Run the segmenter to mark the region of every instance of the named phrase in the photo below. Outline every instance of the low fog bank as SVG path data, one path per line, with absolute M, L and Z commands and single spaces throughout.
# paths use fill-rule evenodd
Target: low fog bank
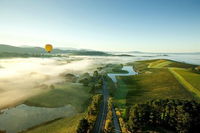
M 111 63 L 123 63 L 121 58 L 115 57 L 106 57 L 78 56 L 72 57 L 67 57 L 45 58 L 20 58 L 4 59 L 0 59 L 0 109 L 19 104 L 31 96 L 36 95 L 42 92 L 50 90 L 52 84 L 60 83 L 65 81 L 64 76 L 65 73 L 71 73 L 77 75 L 87 72 L 91 73 L 98 67 L 104 64 Z M 128 58 L 124 58 L 124 63 L 131 60 Z
M 64 82 L 64 80 L 63 73 L 67 73 L 78 74 L 82 73 L 87 72 L 92 69 L 93 69 L 93 61 L 88 59 L 78 58 L 44 58 L 46 59 L 40 58 L 15 58 L 11 59 L 0 59 L 0 67 L 1 65 L 0 72 L 0 108 L 4 108 L 10 106 L 15 105 L 21 102 L 22 102 L 29 97 L 50 89 L 50 86 L 57 83 Z
M 64 74 L 70 73 L 77 75 L 87 72 L 91 73 L 98 67 L 110 63 L 123 64 L 139 60 L 162 58 L 164 57 L 155 56 L 151 57 L 137 57 L 139 56 L 132 57 L 128 57 L 106 56 L 72 56 L 68 57 L 44 58 L 20 58 L 4 59 L 0 59 L 0 109 L 13 105 L 15 105 L 22 102 L 29 97 L 50 89 L 52 84 L 60 83 L 65 81 Z M 169 56 L 165 57 L 165 58 L 188 62 L 189 63 L 191 62 L 195 64 L 200 64 L 200 61 L 198 57 L 194 58 L 193 56 L 183 56 Z
M 64 74 L 70 73 L 72 74 L 79 75 L 86 72 L 92 73 L 98 67 L 104 64 L 113 63 L 122 63 L 122 59 L 117 57 L 110 57 L 112 58 L 106 57 L 76 56 L 75 57 L 67 57 L 45 58 L 20 58 L 4 59 L 0 59 L 0 109 L 19 104 L 31 96 L 36 95 L 42 92 L 50 90 L 52 84 L 60 83 L 65 81 Z M 130 59 L 123 59 L 124 63 L 130 61 Z

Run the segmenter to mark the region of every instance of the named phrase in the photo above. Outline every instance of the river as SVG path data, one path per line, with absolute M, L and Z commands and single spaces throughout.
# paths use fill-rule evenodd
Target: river
M 116 76 L 129 76 L 138 74 L 138 73 L 134 71 L 132 66 L 123 66 L 122 70 L 124 70 L 128 72 L 129 73 L 109 73 L 107 74 L 113 81 L 115 84 L 117 81 Z

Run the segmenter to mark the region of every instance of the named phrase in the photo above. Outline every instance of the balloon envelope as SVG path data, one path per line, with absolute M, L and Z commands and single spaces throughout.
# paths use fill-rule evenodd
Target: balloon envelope
M 51 44 L 46 44 L 45 46 L 45 50 L 49 53 L 52 51 L 53 47 Z

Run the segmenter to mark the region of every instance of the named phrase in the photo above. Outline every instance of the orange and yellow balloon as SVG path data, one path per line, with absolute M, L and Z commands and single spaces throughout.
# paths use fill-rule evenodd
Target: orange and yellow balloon
M 50 44 L 46 44 L 45 46 L 45 50 L 49 53 L 53 50 L 53 46 Z

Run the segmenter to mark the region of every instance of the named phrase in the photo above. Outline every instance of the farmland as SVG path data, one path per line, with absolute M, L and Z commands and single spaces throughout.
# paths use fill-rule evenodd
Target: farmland
M 138 61 L 133 63 L 129 63 L 128 65 L 132 65 L 140 74 L 138 75 L 122 77 L 117 78 L 118 82 L 118 86 L 116 91 L 114 95 L 115 103 L 119 106 L 125 107 L 126 105 L 130 105 L 138 103 L 143 103 L 149 100 L 158 99 L 187 99 L 198 100 L 198 99 L 194 94 L 189 91 L 187 87 L 182 84 L 174 75 L 170 70 L 173 68 L 180 68 L 175 70 L 194 87 L 199 89 L 199 85 L 198 83 L 200 75 L 191 71 L 194 66 L 189 64 L 181 63 L 169 60 L 148 60 L 146 61 Z

